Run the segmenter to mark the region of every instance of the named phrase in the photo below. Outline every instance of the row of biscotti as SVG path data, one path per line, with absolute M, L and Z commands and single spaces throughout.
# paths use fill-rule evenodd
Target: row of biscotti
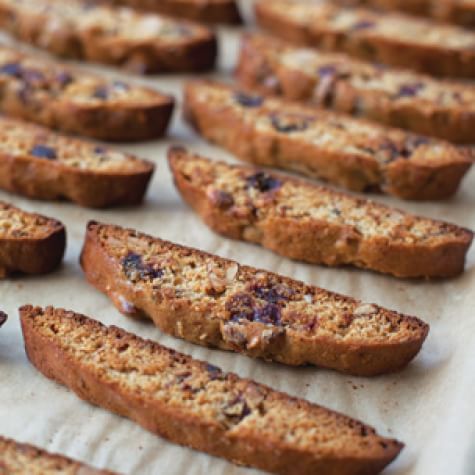
M 245 166 L 233 166 L 195 156 L 180 148 L 173 148 L 169 154 L 169 161 L 176 185 L 183 197 L 203 218 L 210 227 L 225 236 L 260 244 L 284 256 L 303 261 L 334 266 L 348 264 L 405 278 L 414 277 L 449 277 L 463 273 L 465 257 L 474 236 L 470 231 L 448 223 L 419 217 L 369 200 L 360 199 L 297 179 Z M 7 235 L 14 226 L 11 222 L 16 213 L 5 206 L 3 212 L 5 223 L 3 228 Z
M 367 60 L 416 70 L 439 76 L 475 78 L 475 32 L 471 30 L 435 22 L 401 14 L 384 12 L 371 9 L 347 7 L 331 0 L 318 0 L 311 2 L 304 0 L 257 0 L 255 9 L 258 25 L 278 36 L 296 43 L 320 48 L 327 51 L 340 51 Z
M 400 453 L 403 443 L 377 435 L 374 429 L 356 420 L 304 400 L 296 398 L 231 373 L 225 373 L 217 367 L 167 348 L 149 340 L 145 340 L 116 327 L 108 327 L 83 315 L 61 309 L 24 306 L 19 309 L 26 353 L 31 363 L 47 377 L 69 388 L 83 399 L 132 420 L 151 432 L 176 443 L 242 464 L 285 475 L 324 473 L 330 475 L 378 474 Z M 0 466 L 4 475 L 56 474 L 111 473 L 92 469 L 78 462 L 0 437 Z

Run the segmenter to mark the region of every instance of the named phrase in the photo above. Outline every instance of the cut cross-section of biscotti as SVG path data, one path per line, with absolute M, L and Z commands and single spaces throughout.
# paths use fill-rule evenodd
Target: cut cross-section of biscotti
M 241 24 L 241 18 L 236 0 L 98 0 L 104 3 L 119 6 L 125 6 L 151 12 L 163 14 L 186 19 L 202 23 L 213 24 Z
M 240 352 L 250 356 L 292 365 L 312 364 L 356 375 L 372 376 L 401 369 L 418 353 L 428 333 L 428 326 L 416 318 L 394 312 L 263 270 L 241 265 L 233 261 L 116 226 L 91 222 L 88 226 L 80 262 L 90 283 L 108 295 L 122 313 L 150 318 L 163 331 L 197 344 Z
M 189 82 L 185 89 L 185 107 L 187 119 L 204 137 L 228 149 L 240 158 L 255 164 L 297 171 L 311 177 L 319 178 L 355 191 L 381 191 L 406 199 L 438 199 L 450 197 L 456 192 L 461 180 L 472 164 L 472 155 L 469 149 L 458 148 L 446 142 L 412 134 L 334 112 L 319 110 L 272 98 L 266 98 L 255 93 L 208 81 Z
M 29 444 L 22 443 L 0 436 L 0 473 L 3 475 L 114 475 L 114 473 L 106 470 L 98 470 L 87 465 L 58 454 L 52 454 Z
M 0 327 L 6 322 L 8 318 L 7 314 L 2 311 L 0 311 Z
M 400 11 L 420 16 L 430 17 L 437 20 L 461 25 L 468 27 L 475 27 L 475 2 L 472 0 L 338 0 L 338 3 L 344 6 L 353 6 L 374 7 L 379 9 Z
M 249 35 L 243 40 L 237 74 L 242 85 L 270 94 L 281 95 L 291 100 L 303 101 L 323 107 L 367 118 L 422 134 L 439 137 L 457 143 L 473 143 L 475 124 L 475 89 L 473 85 L 435 79 L 428 76 L 408 71 L 387 68 L 353 59 L 344 55 L 294 47 L 283 42 L 260 35 Z
M 51 128 L 104 140 L 117 141 L 129 141 L 144 140 L 161 137 L 165 132 L 169 122 L 173 108 L 173 99 L 150 88 L 142 87 L 76 70 L 57 62 L 39 58 L 5 46 L 0 46 L 0 112 L 18 118 L 26 119 Z
M 141 13 L 132 9 L 110 7 L 84 0 L 70 0 L 66 2 L 62 0 L 0 0 L 0 26 L 17 38 L 45 49 L 59 56 L 121 66 L 138 73 L 154 73 L 176 71 L 199 71 L 212 69 L 217 53 L 217 41 L 213 32 L 204 26 L 151 13 Z
M 6 203 L 0 201 L 0 277 L 4 277 L 10 273 L 19 272 L 30 274 L 40 274 L 52 271 L 60 264 L 64 254 L 66 243 L 66 233 L 64 225 L 56 220 L 24 211 Z
M 47 200 L 68 199 L 83 206 L 98 208 L 119 205 L 137 205 L 142 201 L 155 166 L 150 162 L 136 158 L 131 155 L 90 142 L 57 134 L 41 127 L 16 120 L 0 117 L 0 188 L 32 198 Z
M 296 0 L 259 0 L 256 5 L 256 15 L 258 24 L 268 31 L 284 39 L 303 45 L 317 47 L 323 50 L 344 52 L 362 59 L 416 70 L 439 76 L 475 78 L 475 32 L 455 26 L 440 24 L 436 22 L 397 13 L 379 12 L 371 9 L 342 7 L 331 0 L 319 0 L 315 2 Z
M 234 166 L 193 155 L 182 148 L 172 148 L 169 153 L 169 161 L 176 185 L 183 198 L 213 230 L 225 236 L 259 244 L 281 255 L 294 259 L 333 266 L 348 264 L 402 277 L 449 277 L 463 273 L 465 257 L 473 238 L 471 231 L 448 223 L 420 217 L 368 200 L 360 199 L 297 179 L 247 166 Z
M 378 436 L 373 429 L 355 420 L 303 400 L 294 398 L 248 379 L 242 379 L 231 373 L 224 373 L 218 368 L 134 335 L 115 327 L 107 327 L 87 317 L 60 309 L 25 306 L 20 309 L 21 321 L 27 355 L 34 366 L 46 376 L 70 388 L 81 398 L 131 419 L 150 431 L 174 442 L 224 458 L 236 463 L 252 466 L 280 474 L 303 475 L 319 473 L 327 475 L 357 475 L 378 473 L 397 456 L 402 448 L 402 443 Z

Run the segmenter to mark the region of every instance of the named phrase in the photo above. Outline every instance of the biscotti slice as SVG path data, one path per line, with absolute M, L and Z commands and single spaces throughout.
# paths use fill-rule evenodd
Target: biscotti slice
M 6 322 L 8 318 L 7 314 L 2 311 L 0 311 L 0 327 Z
M 151 12 L 168 15 L 202 23 L 213 24 L 226 24 L 235 25 L 241 23 L 241 18 L 236 0 L 102 0 L 104 3 L 119 6 L 125 6 Z
M 472 165 L 472 153 L 467 149 L 458 148 L 447 142 L 412 134 L 341 114 L 298 105 L 277 99 L 266 98 L 255 93 L 221 84 L 207 81 L 194 81 L 185 86 L 185 107 L 187 119 L 204 137 L 232 152 L 242 159 L 255 164 L 296 171 L 312 177 L 321 179 L 355 191 L 381 191 L 406 199 L 437 199 L 448 198 L 456 192 L 463 177 Z
M 137 205 L 142 201 L 155 166 L 150 162 L 138 159 L 131 155 L 89 142 L 60 135 L 38 126 L 15 120 L 0 117 L 0 188 L 32 198 L 47 200 L 67 199 L 83 206 L 97 208 L 122 205 Z
M 247 166 L 236 166 L 203 158 L 176 147 L 169 151 L 169 162 L 176 186 L 183 198 L 201 217 L 210 228 L 224 236 L 259 244 L 279 254 L 293 259 L 332 266 L 349 264 L 401 277 L 450 277 L 463 273 L 465 257 L 473 238 L 473 232 L 448 223 L 416 216 L 369 200 L 361 199 L 301 180 Z
M 435 79 L 428 76 L 402 70 L 392 69 L 352 59 L 345 55 L 320 52 L 316 50 L 297 48 L 262 35 L 247 35 L 243 41 L 237 74 L 241 84 L 268 94 L 281 95 L 291 100 L 305 101 L 311 104 L 370 119 L 425 135 L 434 136 L 458 143 L 473 143 L 475 124 L 475 86 Z
M 471 0 L 338 0 L 338 2 L 345 6 L 357 6 L 372 7 L 385 10 L 393 10 L 400 11 L 416 15 L 430 17 L 440 21 L 457 24 L 468 27 L 475 27 L 475 1 Z
M 0 46 L 0 112 L 14 117 L 28 120 L 54 129 L 104 140 L 117 141 L 138 141 L 162 137 L 166 130 L 173 110 L 174 102 L 172 98 L 149 88 L 142 87 L 76 70 L 59 63 L 42 59 L 5 46 Z
M 132 9 L 108 7 L 84 0 L 20 0 L 0 0 L 0 26 L 17 38 L 45 49 L 58 56 L 120 66 L 137 73 L 148 73 L 200 71 L 213 69 L 217 53 L 217 41 L 214 32 L 203 26 L 150 13 L 141 13 Z
M 109 471 L 95 469 L 87 465 L 58 454 L 52 454 L 29 444 L 21 443 L 11 439 L 5 438 L 0 436 L 0 473 L 3 475 L 114 475 L 114 473 Z
M 145 340 L 116 327 L 107 327 L 82 315 L 61 309 L 26 306 L 20 309 L 21 321 L 27 355 L 33 365 L 46 376 L 70 388 L 83 399 L 131 419 L 150 431 L 173 442 L 225 458 L 233 462 L 255 467 L 280 474 L 303 475 L 319 473 L 327 475 L 357 475 L 378 473 L 398 455 L 403 445 L 397 441 L 380 437 L 372 428 L 352 419 L 301 399 L 294 398 L 248 379 L 242 379 L 231 373 L 224 373 L 218 368 L 167 348 L 149 340 Z
M 65 228 L 61 222 L 41 215 L 27 212 L 6 203 L 0 201 L 0 277 L 4 277 L 11 273 L 18 272 L 30 274 L 40 274 L 47 273 L 55 269 L 61 262 L 64 254 L 66 243 L 66 233 Z
M 397 13 L 379 12 L 370 9 L 341 7 L 332 0 L 319 0 L 312 2 L 301 0 L 259 0 L 256 4 L 256 15 L 258 24 L 266 30 L 282 38 L 299 44 L 320 48 L 327 51 L 340 51 L 365 60 L 407 68 L 438 76 L 470 78 L 475 78 L 475 32 L 451 25 L 443 25 L 435 22 Z
M 312 364 L 356 375 L 372 376 L 401 369 L 418 353 L 428 333 L 428 326 L 416 318 L 403 315 L 282 276 L 251 267 L 241 266 L 237 262 L 139 233 L 134 230 L 91 222 L 88 226 L 80 262 L 89 282 L 108 295 L 119 310 L 127 315 L 149 317 L 162 331 L 201 345 L 236 351 L 251 356 L 292 365 Z

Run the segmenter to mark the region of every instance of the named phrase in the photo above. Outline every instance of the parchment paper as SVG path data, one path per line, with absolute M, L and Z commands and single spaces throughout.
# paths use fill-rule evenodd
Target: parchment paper
M 399 438 L 407 444 L 400 457 L 385 473 L 391 475 L 475 475 L 475 314 L 475 249 L 470 252 L 465 274 L 457 279 L 435 282 L 405 281 L 365 271 L 327 268 L 294 262 L 259 247 L 222 238 L 210 231 L 192 211 L 185 206 L 174 189 L 165 159 L 168 144 L 182 143 L 217 159 L 232 159 L 224 151 L 206 144 L 184 125 L 177 110 L 169 139 L 145 144 L 123 146 L 125 150 L 156 161 L 157 171 L 142 207 L 102 211 L 83 209 L 72 204 L 31 201 L 0 191 L 0 198 L 23 208 L 58 218 L 67 225 L 68 245 L 64 263 L 58 271 L 48 276 L 15 278 L 0 282 L 0 307 L 11 316 L 0 332 L 0 434 L 69 455 L 99 467 L 105 467 L 128 475 L 183 474 L 204 475 L 259 473 L 195 451 L 177 446 L 147 432 L 132 422 L 85 403 L 68 390 L 46 379 L 29 364 L 25 356 L 17 309 L 21 304 L 53 305 L 85 313 L 106 323 L 119 325 L 128 330 L 268 385 L 337 410 L 375 426 L 383 434 Z M 419 357 L 404 371 L 398 374 L 371 379 L 351 377 L 312 367 L 297 369 L 250 359 L 233 353 L 205 349 L 163 334 L 151 324 L 130 320 L 118 313 L 107 298 L 86 283 L 78 263 L 86 222 L 90 219 L 132 227 L 160 237 L 238 260 L 410 314 L 419 316 L 431 325 L 431 332 Z M 382 196 L 374 198 L 409 211 L 475 228 L 475 174 L 472 170 L 455 199 L 441 203 L 413 203 Z M 238 30 L 220 30 L 224 45 L 221 52 L 221 72 L 229 72 L 235 60 Z M 167 76 L 148 79 L 129 78 L 175 94 L 181 100 L 182 77 Z M 111 70 L 92 68 L 123 76 Z

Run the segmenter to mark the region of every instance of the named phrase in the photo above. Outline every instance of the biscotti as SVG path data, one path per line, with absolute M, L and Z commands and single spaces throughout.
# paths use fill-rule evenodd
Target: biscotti
M 338 2 L 345 6 L 361 6 L 374 7 L 379 9 L 400 11 L 416 15 L 430 17 L 440 21 L 458 24 L 462 26 L 471 27 L 475 27 L 475 2 L 472 0 L 338 0 Z
M 319 48 L 326 51 L 337 51 L 344 52 L 361 59 L 415 70 L 438 76 L 469 78 L 475 78 L 475 32 L 455 26 L 442 24 L 397 13 L 379 12 L 369 9 L 347 8 L 337 5 L 333 0 L 320 0 L 313 2 L 297 0 L 259 0 L 256 5 L 256 15 L 258 24 L 268 31 L 284 39 L 300 44 Z
M 114 473 L 106 470 L 97 470 L 87 465 L 58 454 L 52 454 L 31 445 L 17 442 L 0 436 L 0 473 L 3 475 L 114 475 Z
M 73 69 L 59 63 L 42 59 L 5 46 L 0 46 L 0 112 L 10 116 L 31 121 L 50 128 L 103 140 L 118 141 L 137 141 L 163 137 L 170 119 L 174 102 L 172 98 L 149 88 L 132 85 L 122 81 L 114 80 Z
M 169 161 L 176 185 L 183 198 L 201 217 L 208 226 L 224 236 L 259 244 L 279 254 L 293 259 L 332 266 L 349 264 L 401 277 L 450 277 L 463 273 L 465 257 L 473 238 L 473 232 L 448 223 L 419 217 L 369 200 L 360 199 L 297 179 L 247 166 L 238 166 L 209 160 L 192 154 L 181 148 L 172 148 L 169 153 Z
M 81 398 L 123 416 L 128 417 L 150 431 L 174 442 L 238 463 L 285 475 L 308 475 L 318 473 L 329 475 L 357 475 L 378 473 L 398 455 L 403 445 L 397 441 L 381 437 L 371 428 L 355 420 L 303 400 L 294 398 L 248 379 L 242 379 L 231 373 L 225 373 L 216 367 L 136 336 L 116 327 L 107 327 L 82 315 L 60 309 L 25 306 L 20 309 L 21 321 L 27 355 L 32 364 L 46 376 L 70 388 Z
M 235 351 L 251 356 L 292 365 L 312 364 L 355 375 L 373 376 L 401 369 L 409 363 L 420 350 L 428 332 L 428 326 L 416 318 L 403 315 L 282 276 L 251 267 L 241 266 L 237 262 L 139 233 L 134 230 L 91 222 L 88 226 L 80 262 L 89 282 L 108 296 L 122 313 L 132 316 L 143 316 L 152 320 L 162 331 L 197 344 Z
M 66 243 L 66 232 L 63 224 L 56 220 L 24 211 L 6 203 L 0 201 L 0 277 L 4 277 L 11 273 L 18 272 L 30 274 L 42 274 L 54 270 L 61 262 L 64 254 Z
M 422 134 L 437 137 L 458 143 L 473 143 L 475 124 L 475 86 L 435 79 L 428 76 L 401 70 L 391 69 L 352 59 L 344 55 L 332 53 L 323 53 L 316 50 L 296 48 L 283 42 L 260 35 L 249 35 L 243 41 L 237 74 L 241 84 L 268 94 L 281 95 L 291 100 L 304 101 L 315 105 L 366 118 Z
M 32 198 L 46 200 L 56 200 L 67 199 L 86 207 L 100 208 L 121 205 L 135 205 L 142 201 L 155 166 L 150 162 L 138 159 L 131 155 L 89 142 L 60 135 L 38 126 L 15 120 L 0 117 L 0 188 Z
M 269 166 L 296 171 L 311 177 L 318 178 L 355 191 L 381 191 L 406 199 L 437 199 L 448 198 L 456 192 L 463 177 L 472 165 L 472 155 L 469 149 L 458 148 L 447 142 L 416 135 L 336 113 L 298 105 L 277 99 L 266 98 L 255 93 L 207 81 L 194 81 L 185 86 L 185 103 L 186 117 L 199 133 L 213 142 L 224 147 L 242 159 L 258 165 Z
M 119 6 L 126 6 L 131 8 L 183 18 L 193 21 L 210 24 L 226 24 L 235 25 L 241 23 L 241 18 L 236 0 L 102 0 L 104 3 Z
M 0 311 L 0 327 L 6 322 L 8 318 L 7 314 L 6 314 L 2 311 Z
M 0 0 L 0 26 L 16 38 L 47 50 L 54 54 L 62 57 L 120 66 L 137 73 L 150 73 L 203 71 L 212 69 L 217 55 L 217 41 L 213 32 L 206 27 L 181 20 L 176 20 L 156 14 L 138 12 L 132 9 L 107 7 L 82 0 L 70 0 L 66 2 L 59 0 Z

